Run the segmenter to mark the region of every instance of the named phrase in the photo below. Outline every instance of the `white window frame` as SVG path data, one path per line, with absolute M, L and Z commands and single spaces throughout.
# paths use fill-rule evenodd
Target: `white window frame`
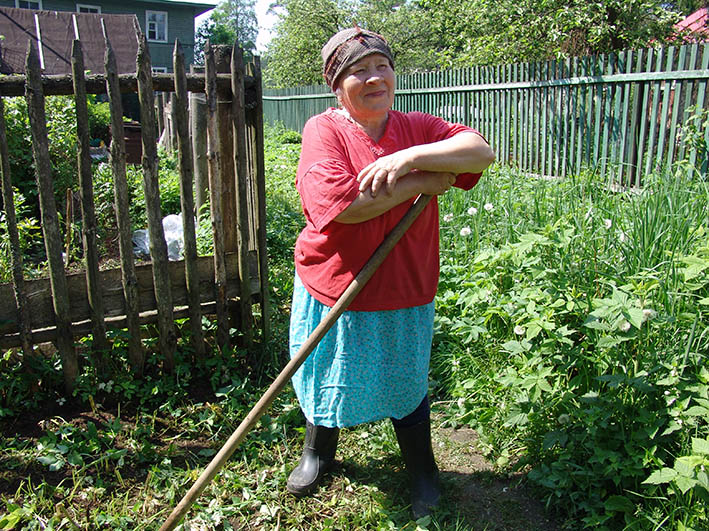
M 37 3 L 39 7 L 36 9 L 41 10 L 42 10 L 42 0 L 23 0 L 25 1 L 35 3 Z M 16 8 L 20 8 L 20 0 L 15 0 L 15 6 Z M 29 8 L 27 9 L 31 9 L 33 8 Z
M 81 4 L 77 3 L 76 6 L 76 12 L 79 13 L 96 13 L 100 14 L 102 12 L 101 10 L 101 6 L 85 4 Z M 90 11 L 80 11 L 81 8 L 88 9 L 92 10 Z
M 168 13 L 164 11 L 146 10 L 145 19 L 145 29 L 146 37 L 149 42 L 159 42 L 168 43 Z M 152 39 L 149 37 L 150 33 L 150 23 L 149 18 L 151 14 L 164 15 L 165 21 L 165 32 L 164 39 Z
M 168 73 L 168 71 L 167 67 L 161 66 L 151 66 L 151 69 L 152 73 Z

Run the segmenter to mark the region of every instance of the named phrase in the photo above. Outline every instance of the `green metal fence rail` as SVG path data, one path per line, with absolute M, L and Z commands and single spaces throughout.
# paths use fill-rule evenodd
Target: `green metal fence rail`
M 397 87 L 394 108 L 405 112 L 419 110 L 472 126 L 482 132 L 494 147 L 498 160 L 530 173 L 563 177 L 589 167 L 617 183 L 640 186 L 644 175 L 685 158 L 707 173 L 707 159 L 681 140 L 693 108 L 708 109 L 709 44 L 676 47 L 629 50 L 614 54 L 572 58 L 567 60 L 468 68 L 397 76 Z M 281 122 L 291 129 L 301 130 L 307 118 L 337 104 L 334 96 L 325 85 L 264 91 L 264 119 L 270 123 Z

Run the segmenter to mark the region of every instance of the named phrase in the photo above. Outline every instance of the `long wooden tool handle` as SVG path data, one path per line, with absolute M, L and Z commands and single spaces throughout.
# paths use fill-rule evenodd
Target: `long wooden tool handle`
M 399 222 L 375 251 L 372 256 L 325 317 L 307 339 L 296 354 L 285 367 L 226 442 L 175 508 L 161 527 L 159 531 L 172 531 L 228 459 L 302 364 L 372 276 L 395 245 L 405 233 L 433 197 L 428 195 L 420 195 Z

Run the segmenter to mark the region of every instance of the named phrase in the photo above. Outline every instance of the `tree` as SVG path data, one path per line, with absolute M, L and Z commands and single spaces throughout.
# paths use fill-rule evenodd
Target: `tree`
M 436 40 L 441 44 L 437 52 L 438 61 L 441 66 L 468 66 L 476 64 L 497 64 L 601 53 L 648 46 L 652 42 L 663 42 L 672 35 L 672 26 L 679 18 L 679 14 L 669 9 L 670 5 L 660 0 L 498 0 L 419 0 L 418 5 L 428 12 L 432 30 L 436 35 Z
M 373 0 L 284 0 L 272 6 L 280 18 L 275 27 L 275 35 L 268 47 L 264 76 L 267 84 L 272 87 L 285 87 L 323 83 L 321 49 L 330 37 L 338 31 L 355 25 L 382 34 L 390 44 L 397 73 L 402 73 L 417 69 L 431 68 L 436 65 L 431 51 L 433 43 L 424 12 L 412 2 L 392 0 L 377 1 Z
M 213 10 L 209 18 L 202 23 L 198 28 L 195 35 L 195 63 L 202 63 L 204 45 L 208 41 L 212 44 L 226 44 L 231 45 L 238 41 L 247 56 L 254 52 L 258 28 L 255 10 L 255 0 L 224 0 Z

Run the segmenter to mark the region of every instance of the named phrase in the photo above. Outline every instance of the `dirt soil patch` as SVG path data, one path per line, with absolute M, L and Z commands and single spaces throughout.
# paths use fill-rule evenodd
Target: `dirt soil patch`
M 547 515 L 543 504 L 533 496 L 530 488 L 525 485 L 523 474 L 509 474 L 497 473 L 491 463 L 478 451 L 478 433 L 468 427 L 455 428 L 434 428 L 433 438 L 434 452 L 441 472 L 444 494 L 448 499 L 448 505 L 456 508 L 470 525 L 470 529 L 495 530 L 555 531 L 561 529 L 560 525 Z

